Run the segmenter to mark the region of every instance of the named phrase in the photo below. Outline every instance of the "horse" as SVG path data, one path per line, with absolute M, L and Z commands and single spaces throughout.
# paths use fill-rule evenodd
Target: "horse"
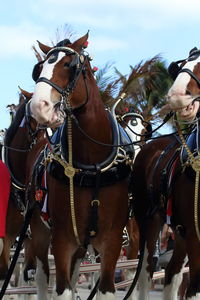
M 134 147 L 134 156 L 132 161 L 132 165 L 142 147 L 145 143 L 151 136 L 152 127 L 150 123 L 145 121 L 142 115 L 138 113 L 129 111 L 122 115 L 120 114 L 116 114 L 117 105 L 123 100 L 123 96 L 114 104 L 111 111 L 113 116 L 117 118 L 118 122 L 124 129 L 132 142 L 135 142 Z M 124 230 L 124 243 L 123 248 L 125 249 L 127 260 L 138 259 L 139 243 L 139 232 L 137 223 L 134 217 L 134 213 L 131 211 L 128 221 Z M 132 279 L 135 273 L 135 269 L 127 269 L 125 273 L 126 279 Z
M 199 218 L 198 213 L 199 199 L 198 176 L 198 171 L 197 164 L 199 159 L 198 152 L 198 120 L 195 120 L 196 115 L 198 119 L 200 85 L 199 76 L 200 78 L 200 51 L 195 47 L 189 52 L 189 58 L 173 63 L 170 68 L 175 78 L 175 81 L 168 93 L 168 103 L 171 109 L 175 110 L 179 109 L 179 118 L 194 124 L 194 129 L 187 139 L 185 140 L 180 130 L 180 126 L 178 126 L 182 140 L 183 148 L 177 168 L 180 170 L 173 183 L 172 190 L 172 222 L 177 234 L 176 250 L 166 270 L 165 290 L 165 294 L 169 293 L 176 283 L 178 275 L 177 274 L 181 267 L 187 260 L 186 256 L 188 256 L 189 272 L 189 285 L 186 294 L 186 299 L 193 299 L 195 300 L 200 298 L 199 278 L 200 270 L 199 257 L 198 253 L 200 249 L 199 230 Z M 176 260 L 176 269 L 174 270 L 174 263 Z M 174 67 L 172 66 L 176 66 L 176 72 Z
M 140 283 L 143 279 L 143 287 L 149 285 L 149 278 L 153 275 L 152 260 L 152 254 L 154 250 L 159 231 L 162 225 L 166 220 L 167 203 L 171 215 L 170 222 L 175 234 L 175 242 L 173 254 L 165 272 L 165 284 L 163 294 L 164 299 L 172 300 L 177 299 L 178 288 L 182 277 L 182 270 L 187 261 L 187 254 L 188 256 L 190 275 L 190 282 L 186 294 L 186 299 L 199 299 L 199 273 L 198 254 L 199 249 L 198 228 L 198 214 L 194 215 L 194 195 L 195 191 L 194 174 L 188 160 L 188 154 L 193 159 L 187 147 L 184 136 L 183 136 L 179 127 L 179 139 L 174 135 L 170 136 L 177 139 L 175 143 L 163 137 L 158 140 L 145 145 L 137 157 L 133 169 L 133 179 L 134 211 L 139 224 L 141 239 L 146 240 L 146 245 L 142 270 L 140 277 Z M 164 111 L 173 110 L 176 112 L 178 119 L 191 122 L 197 114 L 199 103 L 193 100 L 198 99 L 199 91 L 199 59 L 200 51 L 195 48 L 190 51 L 188 58 L 171 64 L 169 67 L 169 72 L 175 80 L 167 95 L 168 104 L 164 107 Z M 196 138 L 196 130 L 188 138 L 188 143 L 196 145 L 194 142 Z M 143 288 L 139 299 L 148 299 L 147 290 Z M 170 166 L 171 174 L 169 179 L 163 181 L 163 175 L 165 176 L 170 173 L 166 169 L 166 165 Z M 174 150 L 177 152 L 176 158 L 172 159 Z M 182 143 L 187 150 L 180 151 L 179 147 L 183 149 Z M 196 202 L 198 197 L 198 189 L 196 189 Z M 161 188 L 164 182 L 164 195 Z M 165 145 L 161 142 L 165 139 Z M 157 156 L 156 161 L 154 157 L 159 152 Z
M 80 263 L 86 252 L 88 245 L 92 245 L 95 250 L 100 254 L 101 262 L 101 272 L 97 295 L 97 299 L 103 299 L 107 297 L 114 300 L 114 275 L 116 263 L 120 253 L 123 229 L 127 222 L 129 208 L 128 189 L 128 177 L 130 173 L 130 167 L 128 163 L 129 151 L 120 146 L 117 122 L 105 108 L 100 96 L 87 53 L 84 52 L 84 45 L 87 41 L 88 33 L 74 42 L 63 46 L 49 47 L 39 42 L 40 49 L 47 55 L 42 65 L 42 71 L 38 74 L 30 108 L 35 119 L 42 125 L 53 126 L 56 121 L 64 120 L 63 125 L 54 138 L 46 160 L 48 166 L 46 170 L 46 179 L 48 191 L 48 210 L 52 225 L 51 229 L 52 239 L 52 252 L 54 256 L 56 269 L 56 287 L 53 294 L 53 299 L 71 299 L 74 286 L 77 280 Z M 32 72 L 37 75 L 37 69 Z
M 151 286 L 151 280 L 154 270 L 154 264 L 153 257 L 157 240 L 162 226 L 166 221 L 166 201 L 164 201 L 168 196 L 167 175 L 171 165 L 172 157 L 177 155 L 180 142 L 176 135 L 168 135 L 166 136 L 162 136 L 145 144 L 137 156 L 133 165 L 131 177 L 131 188 L 133 199 L 133 207 L 134 215 L 138 224 L 140 240 L 140 252 L 143 244 L 145 243 L 144 256 L 141 270 L 138 281 L 139 281 L 139 291 L 138 300 L 144 300 L 149 299 L 149 290 Z
M 2 282 L 5 278 L 7 273 L 10 256 L 10 250 L 21 230 L 24 220 L 24 216 L 27 208 L 26 193 L 26 183 L 30 175 L 28 175 L 29 164 L 33 158 L 33 152 L 38 153 L 43 149 L 47 142 L 44 129 L 38 129 L 38 123 L 29 115 L 28 102 L 32 95 L 32 94 L 21 89 L 20 100 L 20 104 L 16 112 L 12 122 L 6 133 L 3 146 L 4 150 L 3 158 L 9 170 L 11 177 L 11 190 L 7 213 L 6 224 L 6 235 L 4 239 L 4 245 L 2 254 L 0 257 L 0 279 Z M 25 250 L 25 266 L 24 274 L 27 279 L 28 270 L 32 269 L 36 269 L 36 254 L 43 261 L 43 265 L 48 263 L 46 256 L 49 244 L 49 230 L 47 230 L 40 219 L 40 214 L 38 209 L 35 209 L 32 219 L 32 238 L 26 238 L 24 242 Z M 43 287 L 44 282 L 42 283 L 38 280 L 39 287 L 37 288 Z M 37 268 L 37 272 L 41 274 L 42 273 L 42 269 Z M 38 242 L 42 243 L 40 247 L 38 247 Z M 45 254 L 41 254 L 43 250 Z M 42 276 L 37 275 L 38 278 Z

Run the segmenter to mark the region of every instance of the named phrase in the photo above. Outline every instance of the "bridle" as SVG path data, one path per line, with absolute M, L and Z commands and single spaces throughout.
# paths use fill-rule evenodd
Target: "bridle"
M 81 52 L 81 54 L 80 54 L 73 49 L 68 47 L 56 47 L 52 49 L 47 53 L 47 56 L 43 63 L 47 60 L 49 59 L 49 63 L 55 62 L 57 58 L 58 52 L 63 52 L 68 56 L 73 56 L 72 60 L 69 64 L 69 70 L 74 71 L 73 77 L 69 82 L 65 89 L 62 88 L 58 85 L 45 77 L 40 77 L 36 80 L 36 84 L 40 82 L 43 82 L 50 85 L 52 87 L 61 95 L 61 100 L 57 102 L 54 106 L 54 108 L 59 108 L 60 111 L 64 117 L 67 115 L 71 115 L 73 111 L 77 110 L 85 106 L 88 101 L 89 94 L 88 92 L 88 88 L 86 82 L 86 63 L 88 59 L 88 56 Z M 83 74 L 86 89 L 87 97 L 86 101 L 78 107 L 74 108 L 73 109 L 71 105 L 69 99 L 70 94 L 73 92 L 76 86 L 78 80 L 81 74 Z M 54 53 L 54 55 L 51 59 L 50 55 L 51 57 Z M 41 61 L 40 64 L 41 66 Z
M 189 56 L 187 59 L 179 60 L 175 62 L 173 62 L 169 65 L 168 70 L 169 73 L 174 80 L 175 80 L 180 73 L 184 73 L 183 72 L 188 74 L 195 80 L 199 87 L 200 89 L 200 80 L 190 69 L 182 67 L 182 63 L 186 61 L 192 61 L 197 59 L 200 55 L 200 50 L 199 50 L 195 48 L 195 50 L 192 49 L 189 54 Z M 199 99 L 199 96 L 198 97 Z

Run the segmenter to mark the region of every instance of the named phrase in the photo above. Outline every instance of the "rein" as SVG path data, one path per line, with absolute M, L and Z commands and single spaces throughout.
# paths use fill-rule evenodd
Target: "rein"
M 109 147 L 123 147 L 126 145 L 122 144 L 109 144 L 100 142 L 95 139 L 94 139 L 87 134 L 80 126 L 77 119 L 73 114 L 72 116 L 72 120 L 76 122 L 75 123 L 80 132 L 87 138 L 92 142 L 102 146 Z M 163 121 L 161 125 L 160 125 L 156 128 L 150 132 L 147 133 L 150 134 L 151 134 L 155 132 L 159 129 L 173 116 L 173 112 L 169 112 L 171 113 L 167 114 Z M 147 136 L 146 135 L 146 134 L 139 134 L 135 132 L 128 126 L 126 127 L 130 129 L 130 131 L 131 131 L 138 136 L 143 137 Z M 127 145 L 125 146 L 129 146 L 140 143 L 141 141 L 134 141 L 130 143 L 125 144 Z M 121 120 L 124 122 L 126 121 Z

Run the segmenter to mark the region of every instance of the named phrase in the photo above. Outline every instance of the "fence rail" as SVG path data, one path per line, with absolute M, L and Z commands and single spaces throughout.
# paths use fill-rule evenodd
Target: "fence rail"
M 21 295 L 19 294 L 29 295 L 36 294 L 37 290 L 35 286 L 20 286 L 22 287 L 17 287 L 7 288 L 6 293 L 4 294 L 11 295 Z M 89 263 L 87 264 L 81 264 L 80 269 L 80 273 L 90 273 L 99 272 L 100 270 L 100 263 L 94 263 L 96 264 Z M 139 260 L 135 259 L 134 260 L 130 260 L 120 261 L 117 262 L 116 269 L 127 269 L 136 268 L 137 266 L 138 261 Z M 115 289 L 123 288 L 127 287 L 131 285 L 132 281 L 130 278 L 129 280 L 125 280 L 121 282 L 115 284 Z M 164 278 L 164 274 L 165 274 L 164 270 L 154 272 L 153 279 L 155 281 Z M 50 269 L 50 275 L 54 276 L 55 274 L 55 267 L 54 267 Z M 189 271 L 189 267 L 185 267 L 183 270 L 184 273 Z M 48 289 L 49 293 L 52 293 L 53 289 L 53 287 L 49 287 Z M 20 263 L 24 262 L 23 261 L 23 257 L 20 258 Z M 49 258 L 51 262 L 52 260 L 52 256 L 50 256 Z

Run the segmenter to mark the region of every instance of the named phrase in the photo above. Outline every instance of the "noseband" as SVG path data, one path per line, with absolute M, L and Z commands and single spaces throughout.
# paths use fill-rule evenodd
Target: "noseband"
M 44 61 L 39 63 L 41 68 L 41 63 L 44 63 L 48 58 L 49 58 L 49 59 L 49 63 L 52 63 L 56 61 L 58 54 L 59 51 L 64 52 L 67 56 L 72 55 L 75 57 L 72 60 L 69 65 L 69 69 L 74 70 L 74 75 L 71 81 L 70 81 L 65 89 L 63 89 L 59 86 L 50 80 L 45 77 L 40 77 L 36 80 L 36 84 L 39 82 L 43 82 L 48 84 L 54 88 L 57 92 L 61 94 L 61 101 L 55 104 L 54 108 L 55 108 L 59 107 L 60 111 L 64 114 L 71 114 L 75 109 L 79 109 L 80 107 L 76 108 L 72 108 L 69 102 L 69 96 L 73 91 L 74 90 L 79 77 L 82 72 L 84 76 L 84 82 L 85 80 L 85 66 L 87 58 L 87 56 L 81 53 L 82 54 L 80 54 L 74 50 L 68 47 L 55 47 L 48 52 L 47 57 Z M 88 89 L 86 83 L 85 83 L 87 94 L 87 99 L 86 101 L 81 107 L 87 103 L 88 99 Z M 49 57 L 53 54 L 55 55 L 51 58 L 50 58 Z

